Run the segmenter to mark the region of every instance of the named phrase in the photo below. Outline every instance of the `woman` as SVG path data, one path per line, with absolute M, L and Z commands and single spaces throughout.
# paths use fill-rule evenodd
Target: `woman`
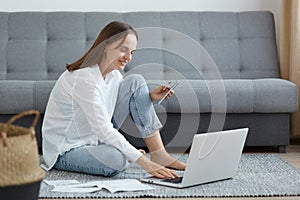
M 144 79 L 141 75 L 130 75 L 123 78 L 120 72 L 131 59 L 133 54 L 136 49 L 138 37 L 136 32 L 130 25 L 116 21 L 110 23 L 101 31 L 93 45 L 85 55 L 74 63 L 66 65 L 67 69 L 58 79 L 51 93 L 46 110 L 42 129 L 43 137 L 43 145 L 44 169 L 49 170 L 53 167 L 57 169 L 106 176 L 113 176 L 126 168 L 129 162 L 136 162 L 152 175 L 159 178 L 176 178 L 176 174 L 172 169 L 185 170 L 185 164 L 171 157 L 166 151 L 162 142 L 159 131 L 161 125 L 151 102 L 162 98 L 169 88 L 161 85 L 149 92 Z M 150 152 L 151 159 L 146 158 L 143 150 L 138 150 L 130 144 L 118 130 L 129 113 L 130 113 Z M 172 91 L 166 98 L 170 97 L 174 92 Z

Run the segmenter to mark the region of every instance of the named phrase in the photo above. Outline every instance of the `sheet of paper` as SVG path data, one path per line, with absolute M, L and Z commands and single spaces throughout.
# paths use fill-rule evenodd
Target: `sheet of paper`
M 104 188 L 108 190 L 109 192 L 113 193 L 117 192 L 134 191 L 148 190 L 155 189 L 143 183 L 142 184 L 139 180 L 133 179 L 117 179 L 119 180 L 99 181 L 92 181 L 84 183 L 79 183 L 78 181 L 74 180 L 58 180 L 54 181 L 44 180 L 48 185 L 52 185 L 55 188 L 51 191 L 58 192 L 68 192 L 85 193 L 89 193 L 98 191 Z
M 103 188 L 95 187 L 82 187 L 84 188 L 77 187 L 73 187 L 73 185 L 68 185 L 70 186 L 63 185 L 65 186 L 57 186 L 52 190 L 50 191 L 57 192 L 74 193 L 90 193 L 98 191 L 99 191 Z
M 79 181 L 75 180 L 44 180 L 45 183 L 52 186 L 64 185 L 79 184 Z
M 103 181 L 91 181 L 89 182 L 84 183 L 80 183 L 73 185 L 72 186 L 76 188 L 84 188 L 93 187 L 97 187 L 101 188 L 105 185 L 103 185 Z
M 124 191 L 135 191 L 148 190 L 155 189 L 145 184 L 143 184 L 139 181 L 135 179 L 118 179 L 120 180 L 106 181 L 103 184 L 103 188 L 107 189 L 108 190 L 112 193 Z

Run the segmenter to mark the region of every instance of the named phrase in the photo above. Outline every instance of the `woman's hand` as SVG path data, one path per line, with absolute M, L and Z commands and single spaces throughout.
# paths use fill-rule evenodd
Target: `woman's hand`
M 150 97 L 152 101 L 159 100 L 170 90 L 170 88 L 164 85 L 160 86 L 159 86 L 150 91 Z M 165 100 L 169 99 L 174 93 L 173 89 L 166 97 Z
M 170 179 L 177 178 L 178 176 L 173 170 L 166 168 L 153 162 L 143 155 L 143 156 L 140 157 L 136 162 L 140 165 L 149 173 L 155 177 L 163 179 Z
M 141 149 L 138 149 L 138 151 L 140 151 L 144 156 L 146 154 L 145 150 Z

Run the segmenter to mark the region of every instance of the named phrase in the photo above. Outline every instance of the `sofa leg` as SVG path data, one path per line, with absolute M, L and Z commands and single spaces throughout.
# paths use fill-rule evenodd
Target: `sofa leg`
M 278 146 L 277 149 L 278 153 L 286 153 L 286 146 L 282 145 L 283 146 Z

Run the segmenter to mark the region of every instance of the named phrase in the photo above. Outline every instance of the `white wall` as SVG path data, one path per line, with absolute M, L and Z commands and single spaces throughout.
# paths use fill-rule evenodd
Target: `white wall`
M 236 11 L 259 10 L 271 10 L 275 15 L 275 19 L 277 34 L 277 38 L 280 24 L 280 0 L 0 0 L 0 11 L 76 11 L 115 11 L 119 12 L 136 11 L 175 11 L 179 10 L 190 11 L 201 11 L 205 10 L 216 11 Z
M 97 11 L 120 11 L 118 12 L 149 10 L 221 10 L 228 10 L 232 11 L 241 10 L 266 10 L 264 9 L 272 10 L 276 13 L 278 13 L 280 4 L 280 0 L 47 0 L 0 0 L 1 5 L 0 10 L 3 11 L 55 11 L 60 10 Z

